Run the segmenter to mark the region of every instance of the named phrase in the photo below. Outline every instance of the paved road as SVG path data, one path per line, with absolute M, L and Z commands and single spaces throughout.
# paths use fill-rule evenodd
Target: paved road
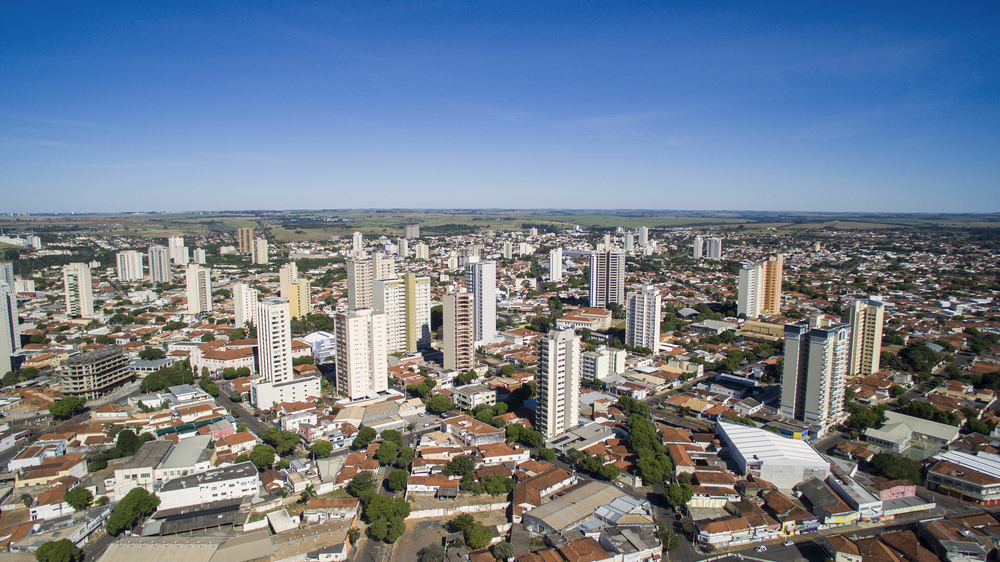
M 275 427 L 270 422 L 262 422 L 257 418 L 251 414 L 242 405 L 233 402 L 226 393 L 221 392 L 215 399 L 218 404 L 233 413 L 237 423 L 246 423 L 249 430 L 253 433 L 259 436 L 266 432 L 269 427 Z M 240 416 L 236 416 L 234 412 L 238 412 Z

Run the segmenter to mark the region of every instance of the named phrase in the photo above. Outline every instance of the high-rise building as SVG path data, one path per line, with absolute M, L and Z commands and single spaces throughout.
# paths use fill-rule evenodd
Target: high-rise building
M 643 226 L 639 228 L 639 245 L 645 246 L 649 244 L 649 240 L 648 233 L 649 232 L 648 227 Z
M 415 258 L 423 260 L 429 260 L 429 246 L 424 243 L 419 243 L 414 246 Z
M 496 261 L 479 261 L 479 257 L 472 257 L 467 267 L 465 283 L 467 289 L 473 296 L 473 331 L 474 343 L 476 347 L 494 342 L 496 337 Z
M 289 285 L 289 292 L 288 299 L 292 318 L 304 318 L 312 312 L 311 295 L 311 284 L 309 280 L 300 277 Z
M 204 268 L 196 264 L 189 264 L 186 271 L 186 282 L 188 305 L 188 314 L 196 315 L 212 311 L 213 307 L 212 299 L 211 268 Z
M 565 330 L 552 330 L 541 343 L 538 365 L 536 426 L 544 438 L 548 439 L 577 427 L 579 416 L 579 394 L 581 374 L 581 338 L 577 336 L 574 329 L 570 328 Z
M 581 378 L 585 380 L 602 380 L 611 376 L 625 372 L 628 352 L 623 349 L 613 348 L 601 345 L 594 351 L 584 351 L 581 355 L 582 364 L 581 371 Z
M 626 343 L 630 345 L 648 348 L 655 353 L 659 348 L 661 296 L 659 290 L 652 286 L 646 285 L 640 291 L 629 294 L 626 309 L 626 326 L 625 331 Z
M 700 260 L 703 256 L 703 249 L 704 241 L 701 236 L 696 236 L 693 243 L 693 259 Z
M 184 244 L 184 237 L 168 237 L 168 249 L 170 253 L 171 260 L 174 264 L 181 265 L 186 265 L 190 262 L 189 253 L 189 249 Z
M 473 296 L 463 288 L 458 289 L 450 285 L 442 299 L 443 317 L 443 345 L 444 365 L 445 369 L 465 372 L 473 368 L 474 362 L 473 315 Z
M 268 255 L 268 244 L 266 238 L 258 238 L 253 241 L 251 260 L 253 264 L 262 265 L 267 264 L 269 260 Z
M 874 300 L 851 300 L 844 316 L 843 322 L 850 324 L 852 336 L 850 354 L 849 376 L 866 375 L 878 372 L 880 368 L 881 343 L 884 317 L 884 303 Z
M 504 241 L 502 248 L 502 252 L 501 252 L 503 259 L 512 259 L 513 255 L 513 246 L 512 242 L 508 240 L 509 241 Z
M 134 377 L 129 368 L 130 358 L 123 348 L 116 346 L 109 346 L 69 357 L 61 366 L 59 371 L 60 389 L 64 395 L 83 397 L 89 400 L 94 400 L 109 393 L 116 387 Z
M 247 322 L 254 323 L 256 322 L 259 292 L 245 283 L 236 283 L 233 290 L 234 300 L 234 307 L 235 325 L 241 328 L 245 326 Z
M 0 372 L 5 374 L 13 370 L 11 356 L 21 349 L 17 308 L 17 300 L 13 285 L 8 285 L 6 281 L 0 280 Z
M 609 231 L 604 234 L 603 242 L 604 250 L 611 250 L 613 246 L 612 245 L 612 235 Z
M 738 314 L 745 314 L 748 319 L 755 319 L 764 314 L 780 314 L 783 266 L 783 257 L 781 253 L 767 259 L 752 263 L 748 262 L 743 263 L 738 278 Z
M 202 265 L 207 263 L 206 255 L 206 251 L 200 248 L 196 248 L 193 253 L 193 260 L 195 264 L 199 264 Z
M 373 396 L 388 389 L 388 379 L 386 314 L 376 313 L 369 308 L 337 314 L 335 319 L 337 343 L 336 380 L 338 394 L 354 400 Z
M 289 298 L 291 284 L 295 282 L 298 278 L 297 263 L 291 260 L 279 269 L 279 293 L 282 298 Z
M 820 437 L 833 425 L 840 422 L 844 416 L 844 397 L 848 370 L 851 329 L 850 325 L 834 322 L 821 316 L 814 316 L 805 321 L 784 325 L 785 353 L 781 383 L 780 411 L 782 415 L 803 421 L 814 427 L 813 437 Z
M 240 254 L 250 254 L 252 251 L 253 236 L 254 228 L 242 227 L 238 229 L 238 249 Z
M 375 253 L 369 258 L 347 260 L 348 300 L 348 306 L 350 310 L 357 310 L 367 308 L 372 308 L 372 297 L 373 281 L 379 279 L 391 279 L 396 277 L 395 260 L 384 253 Z
M 364 250 L 363 236 L 361 232 L 355 231 L 352 237 L 352 256 L 356 258 L 360 257 Z
M 13 269 L 13 264 L 10 262 L 2 262 L 0 265 L 0 283 L 4 283 L 13 289 L 15 286 L 15 279 Z
M 287 299 L 271 297 L 258 302 L 256 320 L 260 377 L 253 379 L 250 387 L 251 403 L 260 409 L 267 409 L 280 402 L 303 401 L 310 397 L 317 397 L 321 396 L 320 379 L 314 376 L 294 377 L 293 364 L 291 354 L 291 313 Z
M 171 283 L 172 279 L 172 275 L 169 249 L 163 246 L 157 245 L 149 246 L 148 257 L 150 273 L 150 279 L 152 283 Z
M 376 313 L 386 314 L 387 334 L 387 346 L 390 353 L 398 351 L 416 351 L 420 348 L 429 348 L 431 343 L 430 322 L 430 312 L 431 289 L 429 277 L 417 277 L 415 273 L 409 272 L 401 278 L 374 280 L 373 285 L 373 308 Z
M 420 229 L 419 224 L 405 224 L 404 227 L 404 237 L 407 239 L 416 239 L 420 237 Z
M 94 316 L 94 306 L 92 290 L 92 281 L 90 268 L 86 264 L 80 263 L 71 263 L 63 267 L 63 276 L 65 296 L 66 312 L 67 316 L 88 318 Z
M 722 244 L 721 239 L 712 237 L 707 240 L 707 258 L 714 260 L 722 260 Z
M 117 277 L 120 282 L 127 283 L 144 280 L 142 254 L 137 251 L 131 250 L 117 253 L 116 258 L 116 267 Z
M 562 281 L 562 271 L 563 267 L 562 248 L 558 246 L 549 252 L 549 278 L 551 282 L 557 283 Z
M 630 232 L 626 232 L 624 235 L 624 248 L 626 252 L 631 252 L 634 248 L 634 235 Z
M 398 241 L 397 248 L 397 254 L 400 259 L 406 259 L 409 253 L 408 242 L 407 238 L 403 238 Z
M 618 250 L 609 250 L 601 252 L 592 252 L 590 256 L 590 294 L 589 301 L 590 307 L 599 308 L 606 308 L 612 303 L 624 305 L 624 288 L 625 252 Z

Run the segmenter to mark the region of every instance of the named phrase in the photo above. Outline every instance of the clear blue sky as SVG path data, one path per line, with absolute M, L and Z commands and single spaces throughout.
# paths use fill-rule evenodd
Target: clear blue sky
M 940 212 L 999 212 L 1000 203 L 1000 2 L 992 1 L 770 3 L 658 2 L 257 2 L 250 8 L 243 2 L 8 2 L 0 23 L 0 212 L 32 212 L 399 207 L 430 208 L 535 207 Z

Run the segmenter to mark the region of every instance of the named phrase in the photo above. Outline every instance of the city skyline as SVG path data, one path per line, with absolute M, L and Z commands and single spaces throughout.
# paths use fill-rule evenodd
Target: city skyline
M 0 26 L 5 81 L 0 87 L 0 187 L 6 195 L 3 213 L 276 208 L 371 208 L 387 201 L 404 208 L 620 208 L 626 192 L 638 208 L 899 212 L 997 212 L 998 151 L 997 58 L 998 5 L 989 3 L 880 5 L 664 6 L 640 3 L 606 6 L 546 3 L 471 7 L 461 4 L 346 7 L 304 3 L 234 10 L 191 3 L 170 6 L 118 5 L 101 12 L 68 2 L 60 6 L 14 5 Z

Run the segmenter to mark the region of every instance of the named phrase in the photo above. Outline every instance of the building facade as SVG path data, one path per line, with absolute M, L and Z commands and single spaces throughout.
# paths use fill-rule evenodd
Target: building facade
M 266 238 L 258 238 L 253 241 L 251 257 L 253 264 L 262 265 L 269 263 L 268 250 L 268 244 Z
M 189 264 L 186 273 L 186 282 L 188 305 L 188 313 L 194 315 L 211 312 L 213 308 L 211 280 L 211 269 L 202 267 L 196 264 Z
M 562 330 L 551 330 L 546 339 L 541 341 L 537 380 L 538 386 L 536 426 L 546 439 L 556 436 L 576 427 L 579 419 L 579 395 L 581 372 L 581 340 L 572 329 Z
M 235 283 L 233 289 L 233 301 L 235 324 L 238 327 L 244 327 L 248 321 L 249 323 L 256 324 L 257 309 L 259 292 L 245 283 Z
M 59 378 L 63 395 L 80 396 L 90 400 L 99 398 L 132 378 L 132 374 L 129 370 L 130 359 L 122 348 L 115 346 L 108 347 L 75 355 L 64 361 L 60 368 Z
M 375 280 L 396 278 L 395 259 L 383 253 L 375 253 L 369 258 L 355 258 L 347 261 L 348 299 L 348 306 L 350 310 L 357 310 L 373 307 L 373 284 Z
M 780 314 L 783 267 L 783 254 L 778 254 L 767 259 L 751 263 L 747 262 L 743 263 L 738 277 L 738 297 L 737 302 L 739 314 L 745 314 L 747 319 L 755 319 L 764 314 Z
M 884 317 L 884 303 L 874 300 L 852 300 L 848 305 L 844 318 L 844 322 L 850 324 L 852 333 L 851 342 L 849 376 L 866 375 L 880 371 L 880 363 L 881 345 Z
M 337 357 L 336 361 L 337 367 L 336 377 L 338 393 L 353 400 L 373 396 L 388 389 L 387 337 L 386 314 L 376 313 L 370 309 L 362 309 L 336 315 Z
M 170 283 L 172 280 L 172 275 L 170 259 L 170 254 L 168 248 L 158 245 L 149 246 L 148 253 L 148 260 L 149 264 L 150 280 L 153 284 L 160 283 Z
M 659 344 L 660 326 L 661 296 L 659 290 L 649 285 L 643 287 L 641 291 L 631 293 L 628 298 L 626 309 L 626 343 L 630 345 L 644 347 L 656 352 Z
M 242 254 L 250 254 L 252 250 L 253 235 L 254 229 L 249 227 L 242 227 L 237 230 L 238 242 L 238 251 Z
M 466 275 L 465 282 L 466 288 L 473 296 L 473 340 L 476 347 L 494 342 L 496 337 L 496 261 L 480 261 L 477 255 L 469 258 L 469 262 L 466 268 Z
M 549 252 L 549 281 L 556 283 L 561 282 L 563 277 L 562 273 L 563 263 L 562 248 L 557 247 Z
M 21 349 L 16 293 L 13 286 L 9 285 L 5 281 L 0 281 L 0 372 L 6 373 L 13 370 L 11 356 Z
M 851 329 L 849 325 L 836 323 L 820 316 L 812 316 L 806 321 L 785 325 L 785 355 L 781 383 L 780 414 L 814 425 L 817 437 L 822 436 L 830 426 L 840 422 L 844 416 L 844 398 L 848 368 Z
M 444 339 L 443 344 L 444 365 L 445 369 L 465 372 L 473 368 L 474 362 L 473 317 L 473 295 L 462 288 L 458 289 L 453 286 L 449 286 L 448 291 L 442 298 Z
M 387 344 L 389 352 L 404 351 L 412 352 L 430 347 L 431 340 L 430 321 L 430 312 L 431 286 L 429 277 L 418 277 L 410 271 L 401 278 L 375 280 L 373 287 L 373 309 L 378 313 L 387 314 Z
M 597 308 L 607 308 L 612 303 L 620 305 L 624 305 L 624 290 L 625 252 L 618 250 L 607 250 L 598 252 L 592 252 L 590 256 L 590 285 L 589 306 Z
M 71 317 L 79 317 L 88 318 L 94 316 L 94 306 L 92 290 L 92 281 L 90 268 L 86 264 L 80 263 L 71 263 L 63 267 L 63 278 L 64 284 L 66 316 Z
M 144 280 L 142 254 L 137 251 L 131 250 L 117 253 L 116 258 L 116 269 L 117 277 L 120 282 L 127 283 Z

